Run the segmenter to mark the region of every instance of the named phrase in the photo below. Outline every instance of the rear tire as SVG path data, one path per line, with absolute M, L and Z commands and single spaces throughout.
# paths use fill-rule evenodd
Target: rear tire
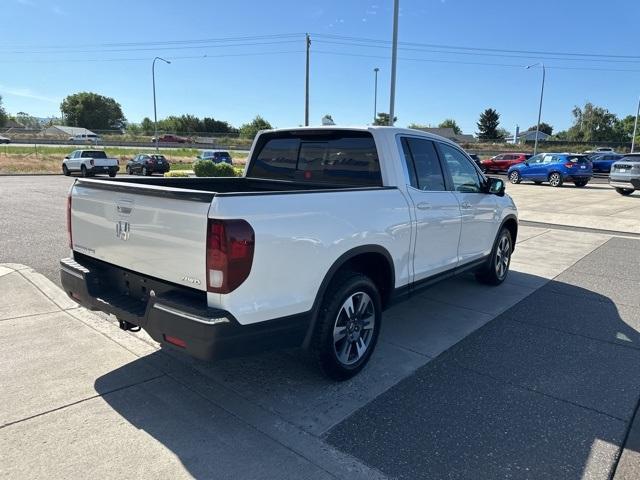
M 561 187 L 563 184 L 563 179 L 561 174 L 556 172 L 549 174 L 549 182 L 552 187 Z
M 63 174 L 66 176 L 70 176 L 70 172 L 67 166 L 63 164 L 62 167 Z
M 616 192 L 621 195 L 626 196 L 628 196 L 632 194 L 635 190 L 635 189 L 616 188 L 615 187 Z
M 544 182 L 540 181 L 534 181 L 534 184 L 539 185 L 540 185 Z
M 575 186 L 580 188 L 585 187 L 588 183 L 590 181 L 586 180 L 580 180 L 582 181 L 578 181 L 574 182 Z
M 88 177 L 89 175 L 87 171 L 87 169 L 85 165 L 82 165 L 81 168 L 81 176 L 84 177 Z
M 481 270 L 476 273 L 476 278 L 479 282 L 495 286 L 501 284 L 507 277 L 509 269 L 511 256 L 513 249 L 511 234 L 507 228 L 503 227 L 498 234 L 487 265 Z
M 521 183 L 522 179 L 520 173 L 517 171 L 511 171 L 513 172 L 509 173 L 509 179 L 512 184 L 517 184 Z
M 117 172 L 113 171 L 114 172 L 109 172 L 109 177 L 114 178 L 112 177 L 116 177 Z
M 330 378 L 341 381 L 349 379 L 361 371 L 368 362 L 376 346 L 380 328 L 382 313 L 381 298 L 377 288 L 370 278 L 357 272 L 347 271 L 338 275 L 332 282 L 324 297 L 317 320 L 311 346 L 323 373 Z

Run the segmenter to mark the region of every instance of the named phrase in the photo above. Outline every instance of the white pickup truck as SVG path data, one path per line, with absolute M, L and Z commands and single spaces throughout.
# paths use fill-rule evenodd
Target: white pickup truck
M 496 285 L 506 278 L 518 230 L 517 210 L 501 179 L 486 178 L 463 150 L 446 139 L 419 131 L 387 127 L 343 128 L 331 127 L 262 131 L 255 137 L 243 178 L 162 178 L 76 179 L 68 199 L 68 229 L 73 258 L 61 259 L 61 281 L 67 293 L 80 304 L 116 315 L 123 329 L 144 328 L 156 341 L 204 360 L 247 354 L 268 348 L 302 346 L 315 353 L 324 372 L 334 379 L 350 378 L 364 367 L 376 346 L 383 310 L 435 281 L 470 269 L 480 281 Z
M 99 173 L 103 173 L 107 174 L 111 177 L 115 177 L 119 169 L 119 161 L 115 158 L 109 158 L 104 150 L 75 150 L 64 158 L 62 166 L 63 175 L 69 176 L 74 172 L 79 172 L 84 177 L 92 176 Z

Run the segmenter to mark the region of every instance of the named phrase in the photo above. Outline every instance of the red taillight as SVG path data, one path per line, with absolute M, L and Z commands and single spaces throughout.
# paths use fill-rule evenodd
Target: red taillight
M 73 248 L 72 234 L 71 221 L 71 216 L 72 198 L 71 193 L 69 193 L 67 199 L 67 209 L 66 213 L 67 229 L 69 242 L 69 246 L 72 250 Z
M 570 168 L 575 167 L 576 165 L 576 164 L 572 162 L 568 162 L 564 164 L 565 167 Z
M 179 347 L 182 348 L 186 348 L 186 342 L 180 338 L 167 335 L 164 335 L 164 339 L 166 342 Z
M 207 274 L 207 290 L 216 293 L 229 293 L 241 285 L 247 278 L 251 270 L 254 252 L 255 236 L 254 231 L 247 221 L 241 220 L 220 220 L 208 219 L 206 260 Z

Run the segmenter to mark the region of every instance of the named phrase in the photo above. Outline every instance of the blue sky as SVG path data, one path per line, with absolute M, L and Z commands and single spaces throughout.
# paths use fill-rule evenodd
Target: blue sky
M 0 90 L 5 108 L 11 113 L 22 111 L 38 116 L 58 115 L 60 101 L 67 95 L 85 89 L 116 98 L 130 121 L 138 122 L 145 116 L 152 117 L 151 62 L 155 54 L 171 59 L 171 65 L 156 64 L 158 117 L 186 113 L 226 120 L 237 126 L 260 114 L 277 127 L 301 125 L 304 112 L 304 31 L 312 34 L 310 122 L 317 125 L 327 112 L 340 124 L 369 124 L 373 116 L 373 68 L 379 67 L 378 111 L 389 111 L 390 48 L 388 44 L 329 38 L 333 35 L 388 41 L 391 37 L 392 0 L 325 0 L 147 1 L 4 0 L 2 8 L 2 44 L 0 48 Z M 636 48 L 640 2 L 628 0 L 562 0 L 529 2 L 461 0 L 400 0 L 399 39 L 403 48 L 399 53 L 396 106 L 399 127 L 412 122 L 435 125 L 448 116 L 456 119 L 465 132 L 474 133 L 479 112 L 490 106 L 501 114 L 501 126 L 511 131 L 536 123 L 541 71 L 522 67 L 541 60 L 548 64 L 543 119 L 559 130 L 571 126 L 571 108 L 588 100 L 621 116 L 634 114 L 640 87 L 640 58 L 623 58 L 640 54 Z M 449 49 L 450 46 L 546 53 L 540 54 Z M 220 42 L 211 39 L 281 35 L 293 35 Z M 615 57 L 558 56 L 556 52 L 610 55 Z M 205 39 L 209 42 L 152 45 L 148 43 Z M 127 46 L 103 46 L 116 43 L 134 44 Z

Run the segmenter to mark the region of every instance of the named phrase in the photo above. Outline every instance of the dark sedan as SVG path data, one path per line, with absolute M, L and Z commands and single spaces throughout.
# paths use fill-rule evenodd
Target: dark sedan
M 170 164 L 163 155 L 155 154 L 138 154 L 133 159 L 129 160 L 126 166 L 126 172 L 130 175 L 134 174 L 149 175 L 156 173 L 167 173 L 170 169 Z

